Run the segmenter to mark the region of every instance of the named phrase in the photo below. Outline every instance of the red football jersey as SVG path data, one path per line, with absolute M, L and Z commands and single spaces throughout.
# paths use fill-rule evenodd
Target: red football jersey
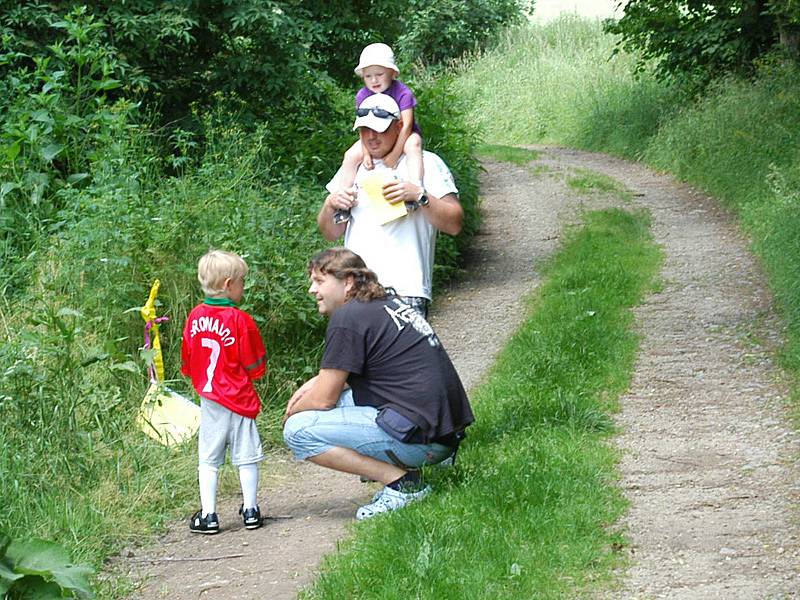
M 260 410 L 260 400 L 252 382 L 266 373 L 266 358 L 264 345 L 256 324 L 248 314 L 233 306 L 212 305 L 203 303 L 195 307 L 188 316 L 183 333 L 182 352 L 182 373 L 191 378 L 194 387 L 202 397 L 212 400 L 245 417 L 255 418 Z

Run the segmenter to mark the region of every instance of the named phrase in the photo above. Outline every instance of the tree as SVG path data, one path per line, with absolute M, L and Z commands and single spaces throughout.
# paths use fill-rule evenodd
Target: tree
M 768 4 L 770 13 L 775 16 L 777 23 L 779 34 L 779 42 L 783 50 L 796 62 L 800 59 L 800 1 L 796 0 L 771 0 Z
M 701 88 L 714 78 L 729 73 L 742 75 L 751 73 L 756 60 L 779 47 L 781 36 L 786 40 L 786 50 L 793 42 L 796 56 L 798 25 L 800 21 L 800 6 L 797 0 L 629 0 L 624 3 L 624 14 L 619 20 L 606 22 L 606 31 L 620 35 L 619 48 L 639 53 L 642 59 L 641 66 L 648 61 L 655 60 L 657 76 L 686 84 L 693 88 Z

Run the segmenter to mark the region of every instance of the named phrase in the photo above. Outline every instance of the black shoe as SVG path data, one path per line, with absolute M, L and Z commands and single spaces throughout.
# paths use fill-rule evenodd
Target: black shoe
M 349 210 L 344 210 L 340 209 L 335 211 L 333 219 L 334 224 L 340 224 L 349 221 L 351 214 Z
M 216 513 L 210 513 L 203 517 L 202 515 L 202 511 L 197 511 L 192 517 L 189 526 L 192 533 L 215 534 L 219 532 L 219 521 Z
M 259 507 L 244 509 L 242 504 L 239 510 L 239 514 L 242 516 L 245 529 L 256 529 L 262 526 L 263 522 Z

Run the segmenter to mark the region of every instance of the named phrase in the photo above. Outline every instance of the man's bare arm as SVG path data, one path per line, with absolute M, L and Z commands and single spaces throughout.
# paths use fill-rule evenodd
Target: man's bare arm
M 290 399 L 287 405 L 285 417 L 287 417 L 298 412 L 310 410 L 328 410 L 334 408 L 344 388 L 349 372 L 336 369 L 321 369 L 319 374 L 302 386 Z

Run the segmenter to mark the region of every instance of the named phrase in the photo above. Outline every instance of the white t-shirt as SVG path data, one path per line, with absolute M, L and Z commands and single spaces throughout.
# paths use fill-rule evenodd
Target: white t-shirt
M 387 168 L 380 159 L 374 160 L 374 169 L 370 171 L 360 166 L 355 180 L 359 188 L 359 202 L 352 210 L 344 238 L 344 245 L 362 258 L 368 267 L 376 273 L 381 284 L 386 287 L 393 287 L 398 295 L 431 298 L 433 265 L 437 230 L 426 220 L 422 208 L 382 225 L 365 207 L 361 197 L 365 192 L 361 183 L 365 178 L 384 173 L 387 179 L 395 176 L 402 180 L 407 180 L 407 161 L 403 154 L 395 170 Z M 451 193 L 458 194 L 451 172 L 438 155 L 423 150 L 423 161 L 424 169 L 423 186 L 428 193 L 439 198 Z M 331 193 L 338 189 L 339 171 L 326 187 Z

